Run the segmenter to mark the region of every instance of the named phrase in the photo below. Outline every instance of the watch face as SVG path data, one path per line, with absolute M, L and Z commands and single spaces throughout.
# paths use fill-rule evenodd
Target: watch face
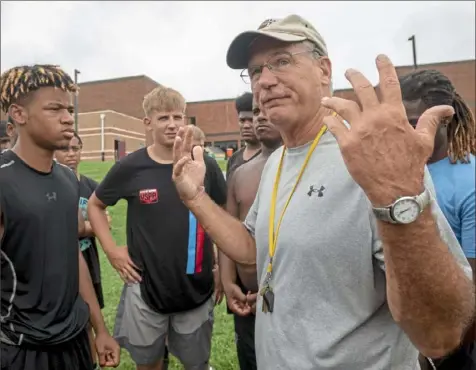
M 410 197 L 406 198 L 402 198 L 396 202 L 392 208 L 392 216 L 394 219 L 396 221 L 403 224 L 408 224 L 414 222 L 418 217 L 420 213 L 420 207 L 416 200 Z

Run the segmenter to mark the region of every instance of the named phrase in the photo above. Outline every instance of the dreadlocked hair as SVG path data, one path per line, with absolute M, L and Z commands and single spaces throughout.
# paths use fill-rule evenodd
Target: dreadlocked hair
M 428 108 L 440 105 L 451 105 L 454 109 L 455 113 L 451 120 L 447 125 L 448 149 L 448 155 L 451 163 L 461 162 L 466 163 L 470 163 L 470 154 L 476 155 L 476 139 L 475 118 L 471 110 L 461 97 L 456 91 L 454 86 L 448 78 L 440 72 L 435 70 L 419 70 L 411 73 L 400 78 L 402 97 L 404 101 L 415 101 L 421 99 Z
M 56 65 L 48 65 L 21 66 L 12 68 L 3 73 L 0 77 L 0 104 L 3 111 L 7 113 L 10 106 L 26 96 L 30 93 L 37 90 L 42 87 L 53 87 L 58 88 L 64 91 L 77 92 L 78 88 L 69 75 Z

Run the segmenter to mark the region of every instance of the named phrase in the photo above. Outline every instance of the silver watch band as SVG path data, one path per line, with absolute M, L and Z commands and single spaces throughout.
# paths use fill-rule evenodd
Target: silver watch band
M 391 213 L 391 206 L 389 207 L 381 208 L 373 207 L 373 212 L 376 218 L 379 220 L 394 224 L 398 223 L 392 218 Z
M 400 198 L 390 205 L 386 207 L 373 207 L 373 212 L 376 218 L 379 220 L 387 222 L 394 224 L 400 224 L 392 216 L 392 209 L 394 206 L 401 198 Z M 420 213 L 427 207 L 431 200 L 431 195 L 429 190 L 425 187 L 424 191 L 420 194 L 416 196 L 412 197 L 418 204 L 420 208 Z M 407 198 L 409 197 L 404 197 Z

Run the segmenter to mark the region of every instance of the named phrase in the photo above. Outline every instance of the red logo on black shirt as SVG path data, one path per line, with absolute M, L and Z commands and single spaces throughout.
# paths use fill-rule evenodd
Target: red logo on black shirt
M 140 202 L 143 204 L 153 204 L 158 202 L 158 193 L 157 189 L 143 189 L 145 190 L 140 190 L 139 195 Z

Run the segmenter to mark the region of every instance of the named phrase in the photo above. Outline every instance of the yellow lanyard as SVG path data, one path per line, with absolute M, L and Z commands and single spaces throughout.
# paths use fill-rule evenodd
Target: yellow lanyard
M 299 172 L 298 177 L 295 183 L 280 215 L 275 233 L 274 226 L 275 216 L 277 196 L 280 178 L 283 164 L 284 156 L 286 149 L 285 147 L 283 148 L 274 183 L 269 218 L 269 262 L 267 272 L 268 277 L 271 276 L 273 265 L 273 260 L 276 248 L 278 235 L 283 217 L 293 195 L 304 173 L 313 152 L 317 146 L 322 136 L 326 131 L 328 127 L 323 126 L 315 138 L 307 153 L 305 160 Z

